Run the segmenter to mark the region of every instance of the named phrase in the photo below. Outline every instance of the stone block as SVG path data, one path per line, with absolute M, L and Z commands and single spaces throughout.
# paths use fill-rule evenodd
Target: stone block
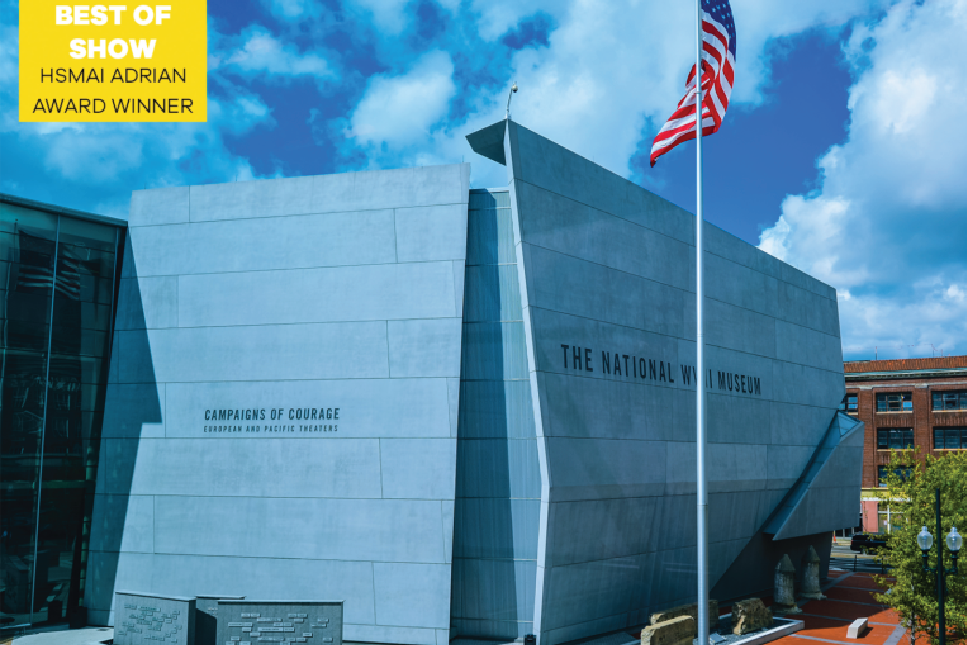
M 219 600 L 218 607 L 217 643 L 225 643 L 229 645 L 249 645 L 253 642 L 279 641 L 302 645 L 343 645 L 343 601 L 308 601 L 304 602 L 274 601 Z
M 771 625 L 773 621 L 772 613 L 759 598 L 752 598 L 736 603 L 733 608 L 731 622 L 733 635 L 742 635 L 754 632 Z
M 177 645 L 194 645 L 195 627 L 195 598 L 168 596 L 120 591 L 115 593 L 114 602 L 114 641 L 120 645 L 157 645 L 161 643 Z
M 782 558 L 775 568 L 775 590 L 774 594 L 776 610 L 776 614 L 789 614 L 802 613 L 798 607 L 794 595 L 794 587 L 795 569 L 788 555 L 784 554 Z
M 641 633 L 641 645 L 691 645 L 697 631 L 697 625 L 695 619 L 689 615 L 683 615 L 672 619 L 647 626 Z
M 691 604 L 681 605 L 667 609 L 651 614 L 650 621 L 651 625 L 669 621 L 682 616 L 690 616 L 694 619 L 695 631 L 692 635 L 693 638 L 697 637 L 698 605 L 696 602 Z M 708 605 L 708 614 L 710 624 L 714 624 L 718 616 L 718 604 L 716 600 L 712 599 Z
M 825 598 L 821 592 L 820 582 L 821 568 L 821 560 L 817 553 L 811 544 L 803 560 L 804 570 L 804 577 L 802 594 L 804 598 L 817 600 L 821 600 Z
M 849 626 L 847 632 L 847 638 L 852 639 L 857 639 L 861 638 L 869 631 L 868 618 L 860 618 L 853 621 Z

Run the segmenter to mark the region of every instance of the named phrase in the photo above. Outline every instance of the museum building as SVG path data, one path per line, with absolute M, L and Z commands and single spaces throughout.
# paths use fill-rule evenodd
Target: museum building
M 503 120 L 467 136 L 474 151 L 507 167 L 506 188 L 470 189 L 470 163 L 134 191 L 127 224 L 3 196 L 3 555 L 2 621 L 38 624 L 76 616 L 93 625 L 111 625 L 114 591 L 287 600 L 343 600 L 345 641 L 442 645 L 460 637 L 506 641 L 529 633 L 550 645 L 641 625 L 652 611 L 694 600 L 696 581 L 695 388 L 700 377 L 708 387 L 709 577 L 713 597 L 725 600 L 771 588 L 774 565 L 787 552 L 798 565 L 810 545 L 828 562 L 832 531 L 855 524 L 863 445 L 862 423 L 838 411 L 845 390 L 835 290 L 711 225 L 705 224 L 706 374 L 695 373 L 695 216 L 515 123 Z

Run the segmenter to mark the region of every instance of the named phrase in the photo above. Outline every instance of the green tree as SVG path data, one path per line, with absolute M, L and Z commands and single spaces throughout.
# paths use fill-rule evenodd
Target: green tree
M 923 559 L 915 538 L 924 525 L 934 536 L 934 544 L 926 563 L 931 568 L 938 568 L 936 543 L 941 541 L 947 569 L 953 566 L 944 540 L 953 525 L 962 533 L 967 529 L 967 452 L 951 453 L 938 458 L 927 455 L 925 468 L 920 465 L 919 450 L 892 452 L 887 481 L 887 491 L 892 514 L 899 513 L 891 522 L 893 526 L 888 538 L 889 549 L 880 554 L 883 563 L 892 567 L 889 575 L 876 577 L 887 592 L 877 595 L 878 599 L 895 609 L 905 623 L 913 617 L 915 630 L 935 644 L 939 643 L 939 611 L 936 576 L 922 570 Z M 946 577 L 947 590 L 945 618 L 949 641 L 953 642 L 952 634 L 962 637 L 967 631 L 967 556 L 959 567 L 960 575 Z M 941 492 L 941 517 L 942 535 L 936 535 L 935 492 L 938 487 Z

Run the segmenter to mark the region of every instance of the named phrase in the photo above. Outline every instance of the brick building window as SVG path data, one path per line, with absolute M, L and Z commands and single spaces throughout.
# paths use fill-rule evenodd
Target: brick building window
M 882 465 L 877 467 L 878 477 L 878 487 L 887 487 L 887 479 L 889 472 L 889 466 Z M 913 475 L 913 468 L 908 466 L 901 466 L 893 471 L 903 480 L 905 480 Z
M 933 411 L 963 410 L 967 410 L 967 391 L 955 391 L 951 392 L 932 392 Z
M 840 404 L 839 410 L 852 414 L 856 414 L 858 411 L 858 395 L 854 394 L 846 394 Z
M 946 428 L 934 428 L 934 450 L 952 450 L 967 449 L 967 428 L 961 427 L 950 427 Z
M 913 428 L 896 428 L 882 429 L 877 429 L 877 450 L 893 450 L 912 449 L 914 445 L 913 432 Z
M 876 398 L 877 406 L 877 412 L 912 412 L 913 410 L 911 393 L 907 392 L 905 393 L 889 393 L 877 394 Z

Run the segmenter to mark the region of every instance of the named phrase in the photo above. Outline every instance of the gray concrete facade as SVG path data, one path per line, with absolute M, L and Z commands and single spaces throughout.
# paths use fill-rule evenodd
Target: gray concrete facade
M 753 567 L 769 574 L 784 548 L 797 555 L 812 545 L 828 560 L 829 531 L 854 524 L 859 485 L 856 432 L 834 419 L 844 388 L 835 290 L 706 223 L 706 375 L 695 374 L 695 216 L 517 124 L 502 121 L 468 137 L 475 150 L 507 166 L 507 188 L 469 190 L 469 164 L 134 192 L 124 261 L 97 486 L 86 602 L 92 622 L 111 625 L 110 598 L 115 588 L 188 596 L 210 591 L 271 600 L 343 599 L 346 641 L 442 645 L 457 637 L 507 641 L 531 632 L 550 645 L 640 625 L 652 611 L 692 601 L 695 593 L 695 379 L 707 379 L 710 581 L 716 594 L 761 592 Z
M 437 645 L 448 642 L 452 541 L 469 164 L 427 168 L 138 191 L 133 194 L 102 440 L 104 467 L 99 468 L 86 602 L 91 622 L 108 624 L 114 588 L 192 595 L 217 589 L 239 596 L 279 600 L 344 599 L 347 640 Z
M 542 481 L 534 628 L 544 645 L 561 643 L 646 622 L 649 611 L 690 601 L 695 595 L 695 329 L 694 216 L 527 129 L 511 123 L 492 126 L 503 129 L 503 156 L 507 164 L 531 387 Z M 709 581 L 715 586 L 798 479 L 826 433 L 844 392 L 835 290 L 706 223 L 706 346 L 709 452 Z M 787 530 L 786 538 L 804 534 Z

